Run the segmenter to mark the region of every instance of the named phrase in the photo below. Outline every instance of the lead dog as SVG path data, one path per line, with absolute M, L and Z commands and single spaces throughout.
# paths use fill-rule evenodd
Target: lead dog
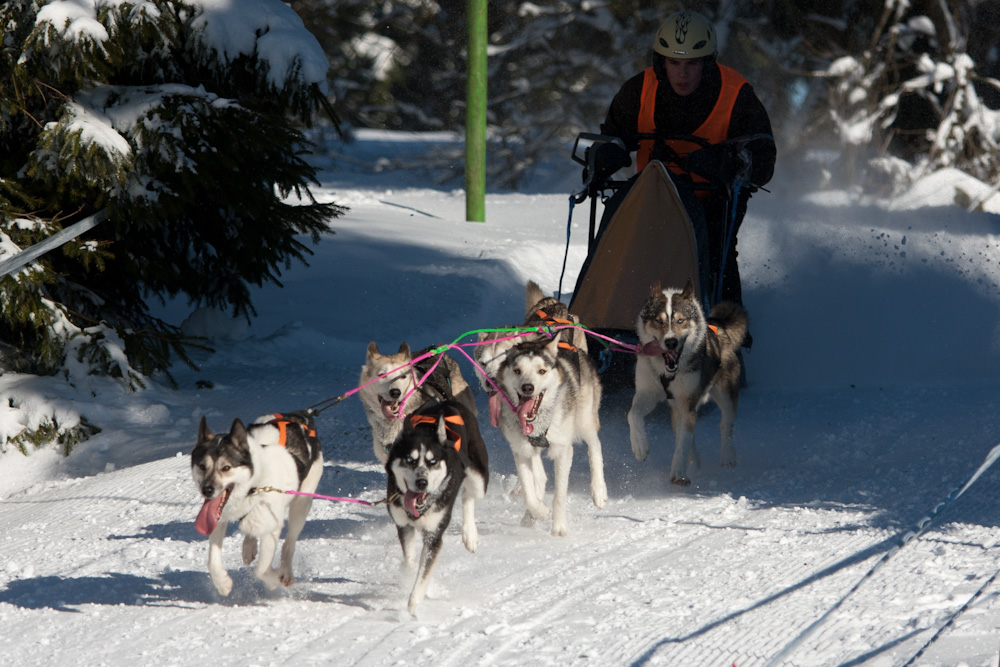
M 719 406 L 721 414 L 721 464 L 729 468 L 737 465 L 732 431 L 737 412 L 741 364 L 737 352 L 747 334 L 748 318 L 743 308 L 736 303 L 722 302 L 715 304 L 707 320 L 689 280 L 684 289 L 662 288 L 659 282 L 654 285 L 637 319 L 637 332 L 642 351 L 637 360 L 635 372 L 635 394 L 628 415 L 632 451 L 638 461 L 646 460 L 650 447 L 645 427 L 645 418 L 659 402 L 667 400 L 676 439 L 670 472 L 670 482 L 684 487 L 690 484 L 687 469 L 688 462 L 699 464 L 694 438 L 699 406 L 710 398 Z
M 259 555 L 254 572 L 269 590 L 293 584 L 292 562 L 297 539 L 304 525 L 312 503 L 312 497 L 285 494 L 288 489 L 313 494 L 319 485 L 323 467 L 323 455 L 312 418 L 301 412 L 263 415 L 247 427 L 238 419 L 234 421 L 228 434 L 212 434 L 204 417 L 200 423 L 197 443 L 191 454 L 192 477 L 205 501 L 196 519 L 196 530 L 209 537 L 208 569 L 213 583 L 220 594 L 226 596 L 232 591 L 233 582 L 222 563 L 221 550 L 228 522 L 239 521 L 239 529 L 244 535 L 242 554 L 244 564 L 249 565 Z M 287 511 L 288 529 L 281 552 L 280 569 L 274 570 L 273 561 Z
M 416 579 L 408 600 L 408 610 L 411 616 L 424 598 L 431 574 L 441 549 L 443 535 L 449 524 L 454 504 L 461 488 L 463 513 L 462 540 L 468 551 L 475 552 L 479 543 L 474 512 L 475 501 L 484 497 L 488 482 L 488 457 L 486 447 L 479 430 L 475 413 L 456 400 L 426 405 L 407 418 L 399 440 L 394 445 L 386 462 L 388 510 L 397 527 L 397 532 L 407 569 L 411 571 L 416 567 Z M 417 534 L 423 538 L 418 561 L 417 550 Z
M 405 341 L 395 354 L 385 355 L 380 352 L 376 342 L 372 340 L 367 349 L 366 360 L 361 373 L 359 395 L 372 431 L 374 456 L 383 466 L 388 460 L 389 452 L 403 430 L 404 419 L 428 401 L 459 400 L 475 414 L 475 400 L 471 389 L 461 374 L 458 363 L 446 354 L 424 358 L 413 364 L 414 359 L 423 356 L 431 347 L 414 355 Z M 424 383 L 416 387 L 421 378 Z

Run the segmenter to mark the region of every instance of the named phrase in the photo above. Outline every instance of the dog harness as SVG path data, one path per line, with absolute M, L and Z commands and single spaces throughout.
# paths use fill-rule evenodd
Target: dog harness
M 279 413 L 274 413 L 274 418 L 266 423 L 277 427 L 279 431 L 279 438 L 277 444 L 283 447 L 287 447 L 287 429 L 290 424 L 301 428 L 304 435 L 308 438 L 314 438 L 318 435 L 315 429 L 283 414 Z
M 462 439 L 461 434 L 465 428 L 465 422 L 459 414 L 454 414 L 450 415 L 441 415 L 445 422 L 445 428 L 448 439 L 452 444 L 455 451 L 460 453 L 462 444 Z M 415 414 L 410 417 L 411 426 L 415 427 L 422 424 L 425 424 L 433 426 L 437 424 L 438 419 L 433 416 L 425 414 Z
M 575 323 L 570 320 L 562 318 L 552 318 L 542 309 L 535 310 L 535 314 L 546 326 L 561 325 L 572 325 Z
M 577 324 L 571 320 L 563 318 L 558 318 L 550 317 L 543 309 L 538 309 L 534 313 L 542 322 L 546 327 L 551 328 L 558 325 L 567 326 L 577 326 Z M 574 352 L 578 351 L 576 347 L 566 342 L 560 342 L 557 346 L 561 348 Z
M 532 447 L 544 449 L 549 447 L 549 443 L 545 434 L 538 436 L 532 435 L 527 437 L 528 440 Z

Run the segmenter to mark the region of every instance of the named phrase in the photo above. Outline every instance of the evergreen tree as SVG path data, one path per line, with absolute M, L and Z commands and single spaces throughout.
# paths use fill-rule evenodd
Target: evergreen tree
M 946 167 L 958 168 L 988 183 L 1000 178 L 998 147 L 1000 140 L 1000 116 L 984 102 L 984 95 L 997 99 L 1000 83 L 980 74 L 971 53 L 984 51 L 982 39 L 991 28 L 973 21 L 977 13 L 986 14 L 986 5 L 972 0 L 945 3 L 938 0 L 856 0 L 850 3 L 793 1 L 773 2 L 769 34 L 778 37 L 770 42 L 771 53 L 782 58 L 785 65 L 809 74 L 825 84 L 802 87 L 807 93 L 802 105 L 811 121 L 801 128 L 800 138 L 811 140 L 828 133 L 836 137 L 844 153 L 837 173 L 845 183 L 865 184 L 870 189 L 892 190 L 908 185 L 921 176 Z
M 120 377 L 136 388 L 153 372 L 166 370 L 176 353 L 186 359 L 181 332 L 151 315 L 146 299 L 182 296 L 193 304 L 220 307 L 249 318 L 254 314 L 249 286 L 279 282 L 282 269 L 309 256 L 308 241 L 316 242 L 342 207 L 313 200 L 308 190 L 316 175 L 305 159 L 308 144 L 301 129 L 326 103 L 326 57 L 295 13 L 278 0 L 243 0 L 225 5 L 200 1 L 138 0 L 134 2 L 14 0 L 0 6 L 0 258 L 7 257 L 87 215 L 101 211 L 108 219 L 95 229 L 0 280 L 0 334 L 3 368 L 42 374 L 63 372 L 73 381 L 92 372 Z

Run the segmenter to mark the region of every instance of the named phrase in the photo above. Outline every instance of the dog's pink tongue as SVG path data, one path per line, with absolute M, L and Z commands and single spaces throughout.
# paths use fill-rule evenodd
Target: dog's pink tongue
M 501 414 L 501 402 L 499 394 L 500 393 L 494 392 L 489 395 L 489 404 L 490 422 L 492 426 L 499 427 L 499 423 Z
M 517 407 L 517 414 L 522 426 L 523 433 L 527 436 L 530 436 L 533 432 L 535 426 L 527 421 L 527 414 L 531 411 L 535 404 L 535 397 L 530 397 L 523 400 Z
M 206 500 L 196 518 L 195 526 L 197 531 L 201 534 L 206 536 L 211 534 L 215 529 L 217 525 L 219 512 L 218 510 L 224 499 L 224 494 L 220 494 L 217 498 Z
M 384 418 L 390 421 L 394 420 L 398 418 L 397 410 L 398 406 L 396 403 L 390 403 L 382 402 L 381 407 L 383 414 Z
M 404 505 L 409 515 L 415 518 L 420 518 L 420 512 L 417 505 L 419 494 L 412 491 L 407 490 L 404 496 Z

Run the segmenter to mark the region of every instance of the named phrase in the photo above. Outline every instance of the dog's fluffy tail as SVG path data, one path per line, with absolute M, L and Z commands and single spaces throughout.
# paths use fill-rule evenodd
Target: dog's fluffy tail
M 545 298 L 545 296 L 539 286 L 533 280 L 529 280 L 526 285 L 526 310 L 530 311 L 533 308 L 541 301 Z
M 734 302 L 723 301 L 716 304 L 712 309 L 708 320 L 709 324 L 719 327 L 719 337 L 725 347 L 735 352 L 744 342 L 748 334 L 749 316 L 743 307 Z

